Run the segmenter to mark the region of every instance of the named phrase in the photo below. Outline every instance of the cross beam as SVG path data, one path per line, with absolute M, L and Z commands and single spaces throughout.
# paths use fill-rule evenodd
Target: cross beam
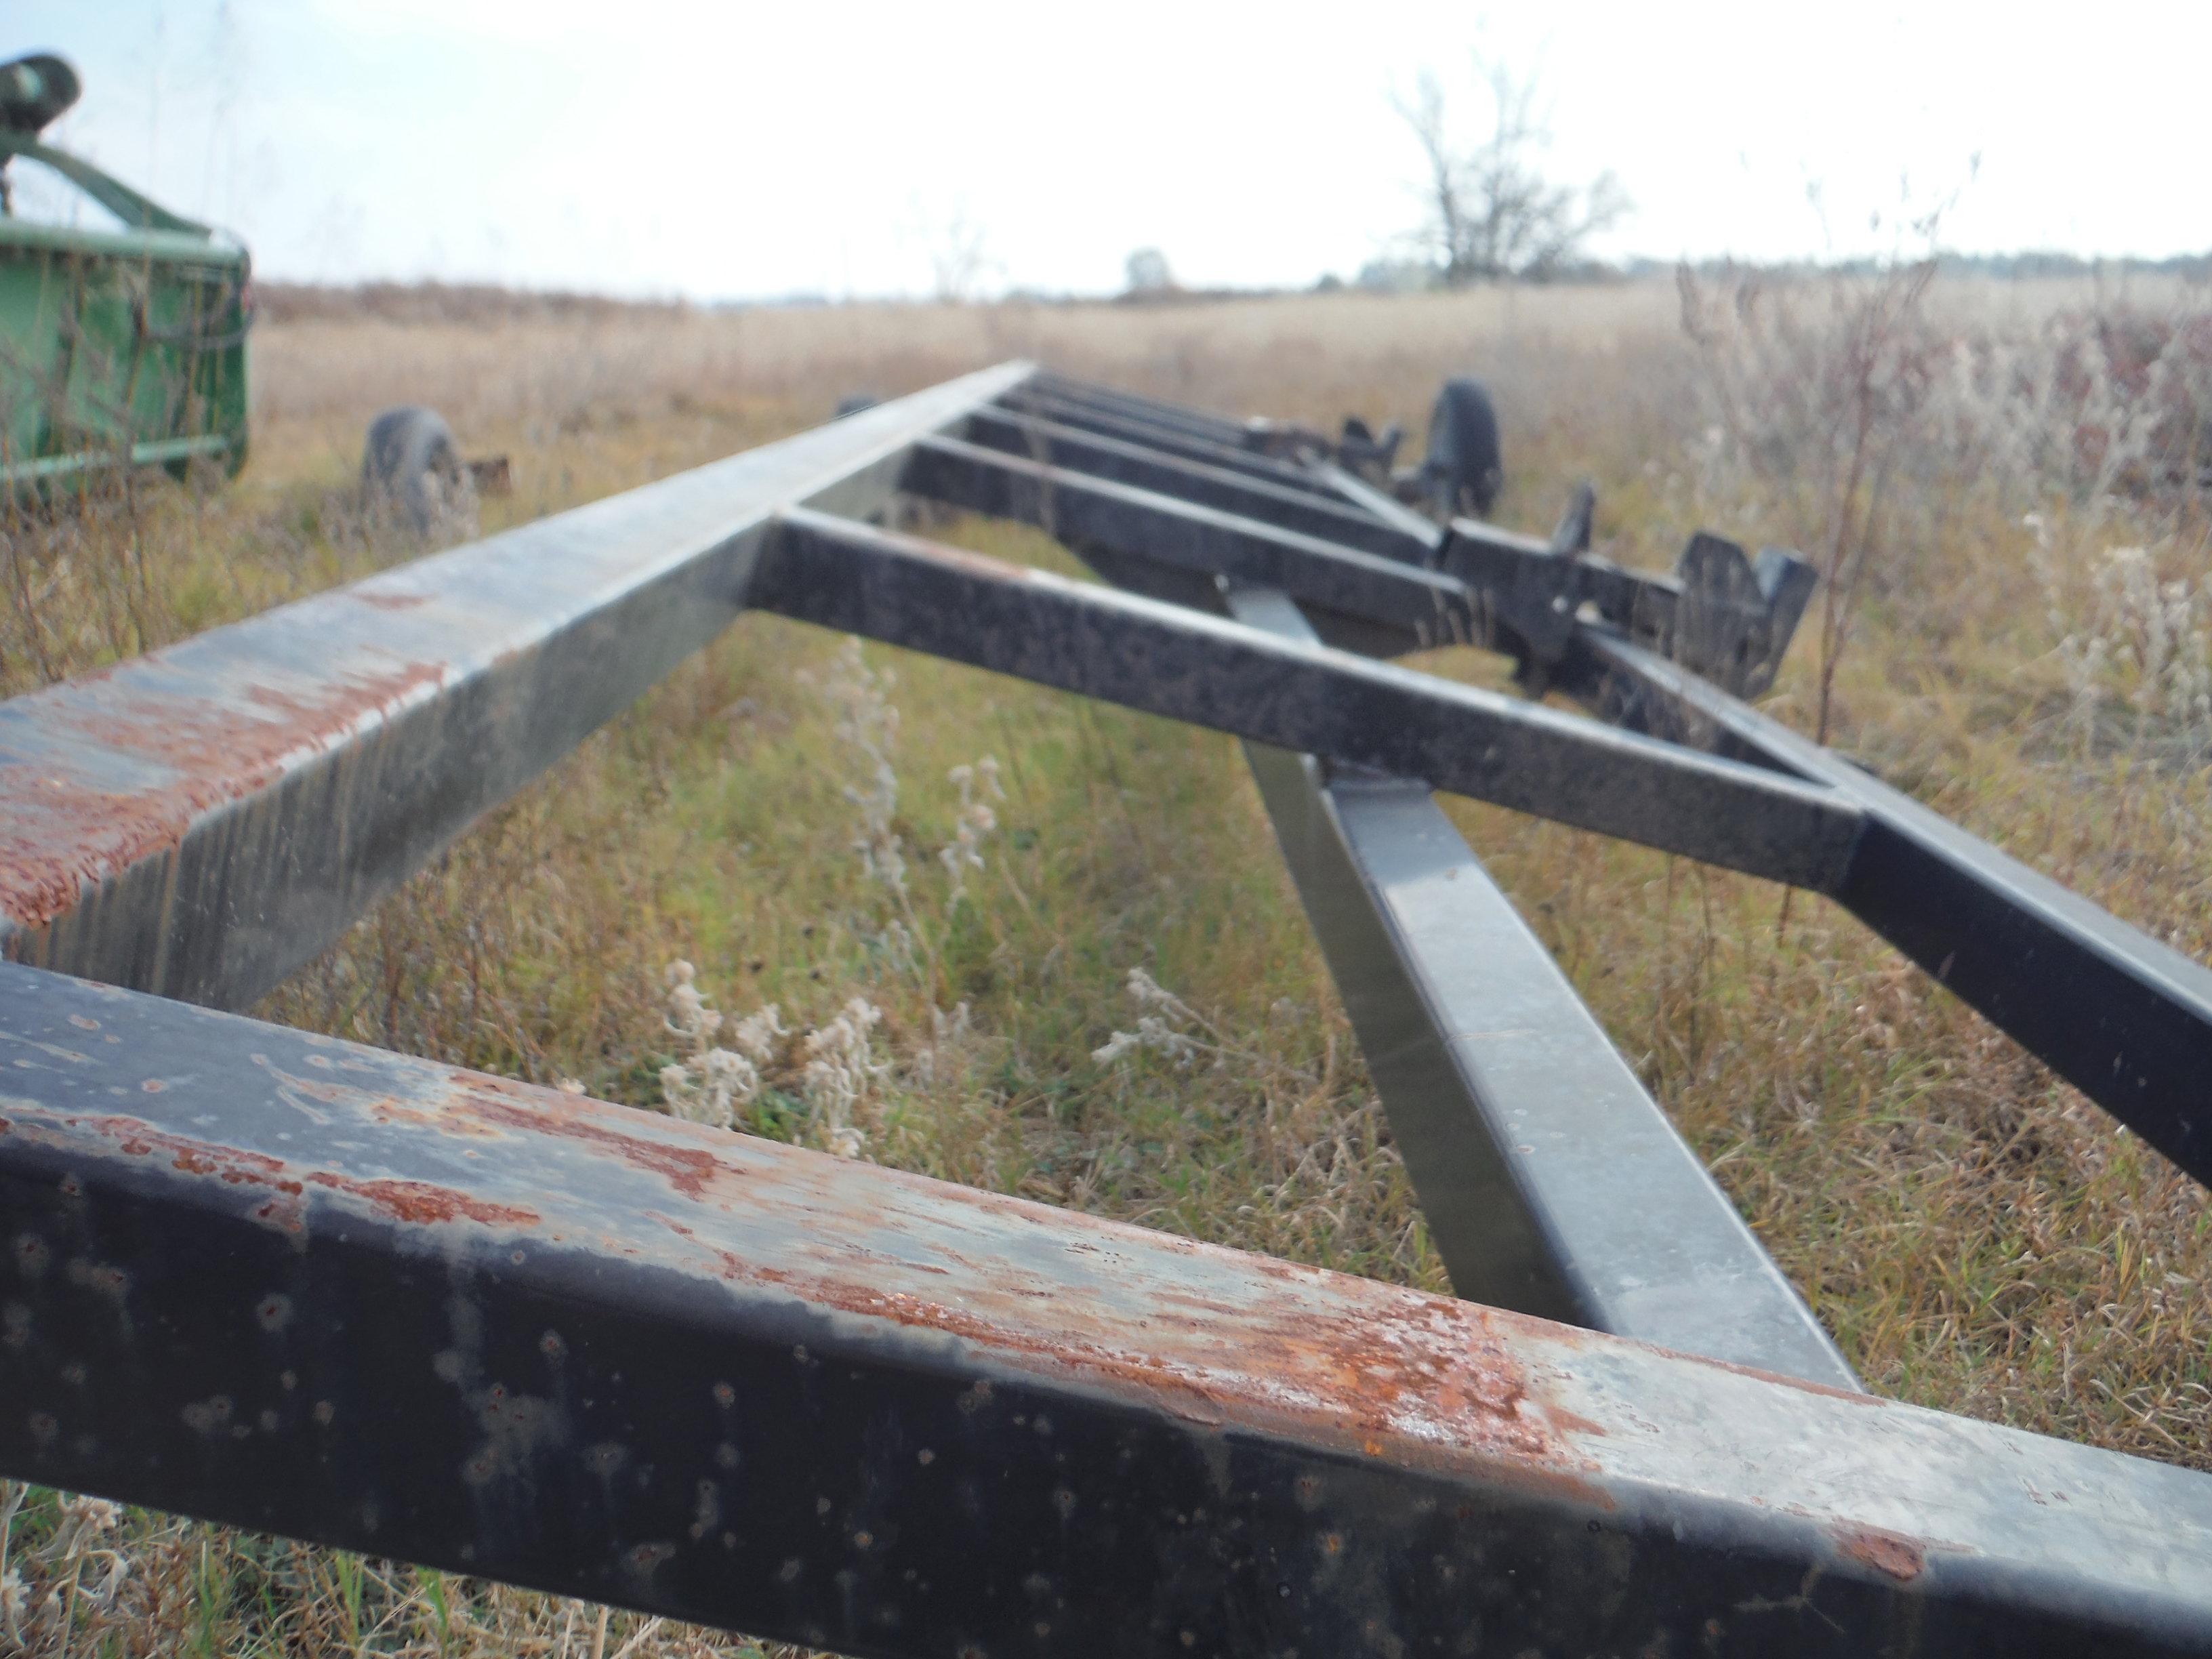
M 747 595 L 755 607 L 1255 739 L 1427 780 L 1438 787 L 1782 881 L 1823 890 L 1847 871 L 1859 826 L 1829 793 L 1757 768 L 1709 758 L 1540 707 L 1325 648 L 1275 639 L 1214 619 L 803 509 L 787 512 Z
M 1494 1651 L 2201 1654 L 2212 1624 L 2212 1478 L 1110 1223 L 20 967 L 0 966 L 0 1045 L 37 1061 L 1 1094 L 0 1466 L 10 1474 L 856 1655 L 1094 1654 Z

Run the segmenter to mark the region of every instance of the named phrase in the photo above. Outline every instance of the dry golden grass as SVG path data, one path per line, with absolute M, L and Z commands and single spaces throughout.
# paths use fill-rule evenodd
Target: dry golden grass
M 770 1002 L 799 1033 L 826 1026 L 855 994 L 884 1015 L 873 1048 L 888 1067 L 852 1114 L 865 1156 L 1177 1231 L 1431 1287 L 1443 1279 L 1233 744 L 1211 736 L 889 652 L 905 714 L 896 817 L 911 867 L 911 909 L 898 910 L 850 851 L 858 757 L 839 736 L 827 678 L 838 642 L 757 617 L 738 626 L 271 1000 L 265 1016 L 542 1080 L 579 1078 L 594 1094 L 656 1106 L 661 1067 L 682 1054 L 662 1024 L 668 962 L 734 1016 Z M 257 460 L 228 491 L 195 498 L 162 485 L 53 524 L 12 526 L 0 683 L 9 691 L 155 644 L 400 556 L 357 524 L 347 495 L 366 417 L 399 401 L 443 410 L 471 448 L 514 458 L 512 500 L 489 505 L 487 527 L 583 501 L 817 422 L 847 392 L 900 392 L 1012 355 L 1206 406 L 1331 422 L 1348 409 L 1418 428 L 1437 380 L 1478 372 L 1498 391 L 1511 482 L 1499 516 L 1541 529 L 1583 473 L 1601 491 L 1601 541 L 1615 557 L 1669 561 L 1701 524 L 1756 542 L 1813 542 L 1835 519 L 1831 434 L 1796 403 L 1801 368 L 1829 365 L 1819 307 L 1850 296 L 1780 295 L 1801 319 L 1811 358 L 1792 358 L 1771 337 L 1734 335 L 1698 349 L 1668 287 L 1487 293 L 1390 299 L 1346 295 L 1143 309 L 924 307 L 701 313 L 658 310 L 405 324 L 319 316 L 265 329 L 258 342 Z M 1759 884 L 1464 804 L 1453 808 L 1616 1038 L 1875 1388 L 1908 1399 L 2197 1466 L 2212 1466 L 2212 1214 L 2202 1194 L 1835 909 Z M 2156 581 L 2189 583 L 2176 633 L 2212 617 L 2203 515 L 2188 492 L 2079 473 L 2081 407 L 2063 410 L 2057 460 L 2008 458 L 1993 445 L 2032 414 L 2007 373 L 1987 385 L 1958 369 L 1960 343 L 2000 337 L 2021 374 L 2081 339 L 2080 289 L 1938 291 L 1899 359 L 1922 378 L 1908 449 L 1866 534 L 1857 629 L 1838 664 L 1832 737 L 1896 783 L 2198 958 L 2212 957 L 2204 737 L 2187 644 L 2157 648 L 2108 549 L 2136 545 Z M 406 1568 L 134 1513 L 104 1531 L 98 1515 L 35 1493 L 13 1521 L 11 1558 L 28 1582 L 17 1638 L 32 1651 L 728 1652 L 745 1644 Z M 1215 1028 L 1220 1062 L 1091 1057 L 1137 1014 L 1122 986 L 1142 966 Z M 1003 765 L 1008 795 L 963 902 L 951 902 L 936 854 L 955 838 L 952 767 L 989 750 Z M 794 1062 L 747 1108 L 745 1127 L 821 1144 L 828 1127 Z M 988 551 L 1065 565 L 1038 538 L 963 521 L 945 533 Z M 1771 702 L 1808 728 L 1818 701 L 1809 639 Z M 1714 402 L 1726 385 L 1764 399 L 1732 429 Z M 1432 665 L 1475 675 L 1495 665 L 1443 653 Z M 935 1019 L 964 1001 L 970 1025 L 941 1034 Z M 890 945 L 888 923 L 911 920 L 911 951 Z

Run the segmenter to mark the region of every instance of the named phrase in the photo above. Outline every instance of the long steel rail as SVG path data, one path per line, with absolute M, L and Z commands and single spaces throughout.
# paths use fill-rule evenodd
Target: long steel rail
M 1626 731 L 1367 660 L 1445 638 L 1528 649 L 1529 594 L 1586 592 L 1583 562 L 1484 525 L 1438 532 L 1328 464 L 1254 453 L 1237 424 L 1007 365 L 0 706 L 0 1471 L 858 1654 L 1534 1651 L 1864 1653 L 2212 1651 L 2212 1478 L 1864 1396 L 1844 1361 L 1429 797 L 1438 786 L 1829 893 L 1851 907 L 2201 1178 L 2211 1163 L 2189 1065 L 2212 1034 L 2212 978 L 1635 642 L 1645 579 L 1623 574 L 1629 632 L 1570 618 L 1557 678 Z M 1458 1291 L 1451 1302 L 1200 1246 L 198 1009 L 246 1005 L 745 608 L 772 610 L 1241 735 Z M 903 489 L 1040 523 L 1130 595 L 1064 582 L 872 527 Z M 1511 605 L 1492 590 L 1481 546 L 1516 550 Z M 2075 998 L 2037 987 L 2054 958 L 2087 976 Z

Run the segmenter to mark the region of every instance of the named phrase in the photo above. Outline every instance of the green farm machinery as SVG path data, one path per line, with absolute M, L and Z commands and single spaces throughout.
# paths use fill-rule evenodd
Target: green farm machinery
M 78 100 L 80 79 L 63 58 L 40 53 L 0 66 L 0 480 L 17 499 L 80 491 L 92 478 L 129 467 L 162 466 L 181 478 L 197 464 L 234 475 L 247 452 L 246 338 L 252 312 L 249 254 L 234 239 L 168 210 L 82 159 L 42 142 L 41 132 Z M 114 222 L 100 228 L 40 222 L 15 212 L 15 163 L 38 163 L 82 191 Z

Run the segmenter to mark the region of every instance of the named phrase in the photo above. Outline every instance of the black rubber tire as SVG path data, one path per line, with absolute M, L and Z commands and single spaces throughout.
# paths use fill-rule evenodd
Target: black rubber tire
M 53 54 L 40 53 L 23 56 L 0 65 L 0 125 L 20 135 L 35 135 L 77 103 L 82 86 L 76 71 L 67 61 Z
M 435 411 L 422 406 L 401 406 L 381 412 L 369 426 L 362 457 L 362 480 L 364 498 L 372 513 L 390 517 L 422 538 L 472 526 L 476 505 L 471 481 L 449 426 Z
M 1432 411 L 1425 469 L 1447 514 L 1470 511 L 1479 516 L 1487 514 L 1503 488 L 1504 477 L 1499 428 L 1494 403 L 1483 384 L 1472 377 L 1455 377 L 1445 382 Z

